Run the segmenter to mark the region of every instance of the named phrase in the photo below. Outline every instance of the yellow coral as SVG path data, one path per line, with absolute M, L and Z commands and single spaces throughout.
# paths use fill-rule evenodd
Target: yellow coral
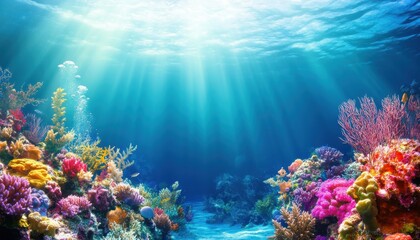
M 0 152 L 6 150 L 7 148 L 7 142 L 5 141 L 0 141 Z
M 366 227 L 366 229 L 369 233 L 373 233 L 377 231 L 378 227 L 378 223 L 376 217 L 378 212 L 376 204 L 376 198 L 375 193 L 378 189 L 378 186 L 374 178 L 371 174 L 367 172 L 363 172 L 356 180 L 351 187 L 348 188 L 347 192 L 352 198 L 356 200 L 356 208 L 360 215 Z
M 52 128 L 48 131 L 45 140 L 45 144 L 46 144 L 45 148 L 49 153 L 53 153 L 58 151 L 68 143 L 74 139 L 74 131 L 66 132 L 65 133 L 65 129 L 64 125 L 66 120 L 65 115 L 65 107 L 63 107 L 64 102 L 66 101 L 65 96 L 66 94 L 62 88 L 58 88 L 54 93 L 52 99 L 52 108 L 54 112 L 52 120 L 53 124 Z
M 101 170 L 105 168 L 108 161 L 109 149 L 107 148 L 102 148 L 98 146 L 100 142 L 100 140 L 98 139 L 92 143 L 86 142 L 82 143 L 81 145 L 76 147 L 76 152 L 80 155 L 83 162 L 87 164 L 89 170 L 93 172 Z
M 46 165 L 42 163 L 32 159 L 22 158 L 24 159 L 15 159 L 9 162 L 8 166 L 10 174 L 25 178 L 28 180 L 32 187 L 38 188 L 42 188 L 45 186 L 46 182 L 52 179 L 48 172 L 48 169 Z
M 41 214 L 37 212 L 33 212 L 31 213 L 30 213 L 27 220 L 31 230 L 40 234 L 44 234 L 50 236 L 54 236 L 57 231 L 60 227 L 60 226 L 59 222 L 53 219 L 39 215 Z

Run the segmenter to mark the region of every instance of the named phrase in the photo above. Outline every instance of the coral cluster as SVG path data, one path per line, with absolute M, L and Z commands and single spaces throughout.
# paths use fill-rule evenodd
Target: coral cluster
M 192 217 L 191 208 L 182 205 L 181 191 L 178 182 L 174 183 L 171 189 L 165 187 L 159 191 L 142 184 L 135 187 L 129 180 L 123 178 L 125 169 L 133 165 L 134 161 L 129 159 L 138 146 L 131 145 L 125 150 L 109 146 L 105 147 L 99 146 L 100 141 L 72 141 L 73 138 L 82 139 L 66 128 L 65 103 L 65 91 L 61 87 L 54 92 L 51 105 L 53 109 L 52 125 L 44 137 L 46 130 L 41 124 L 41 120 L 32 115 L 25 115 L 22 107 L 28 104 L 37 104 L 41 101 L 31 98 L 42 84 L 30 85 L 28 91 L 16 91 L 8 81 L 11 76 L 9 71 L 0 69 L 0 97 L 2 101 L 0 105 L 0 237 L 9 236 L 10 231 L 18 239 L 119 239 L 123 236 L 127 239 L 163 239 L 170 238 L 172 232 L 184 227 Z M 159 209 L 159 213 L 150 216 L 148 209 Z

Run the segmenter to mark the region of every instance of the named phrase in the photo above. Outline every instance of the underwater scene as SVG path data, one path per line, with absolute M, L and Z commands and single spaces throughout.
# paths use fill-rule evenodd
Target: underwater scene
M 258 0 L 1 0 L 0 9 L 0 240 L 18 239 L 99 240 L 135 239 L 148 240 L 216 240 L 229 239 L 252 240 L 420 240 L 420 43 L 420 0 L 282 0 L 278 1 Z

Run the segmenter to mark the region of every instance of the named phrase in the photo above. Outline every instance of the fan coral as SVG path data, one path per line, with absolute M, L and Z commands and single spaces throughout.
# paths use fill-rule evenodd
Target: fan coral
M 33 114 L 29 114 L 27 115 L 26 116 L 28 129 L 23 131 L 23 134 L 31 143 L 36 144 L 40 143 L 48 130 L 47 126 L 42 126 L 42 122 L 41 118 L 38 117 Z
M 388 146 L 378 146 L 369 156 L 369 162 L 362 168 L 366 171 L 373 172 L 379 187 L 378 193 L 378 197 L 388 200 L 392 197 L 394 197 L 398 199 L 401 205 L 407 208 L 414 202 L 414 196 L 416 192 L 420 192 L 420 188 L 414 183 L 414 179 L 419 177 L 420 171 L 420 144 L 417 140 L 405 139 L 398 140 L 393 140 Z
M 80 197 L 72 195 L 71 195 L 66 198 L 60 200 L 57 204 L 57 206 L 61 214 L 65 217 L 70 217 L 70 218 L 75 216 L 79 213 L 83 211 L 89 210 L 89 207 L 92 205 L 86 197 Z
M 408 114 L 397 96 L 394 96 L 386 98 L 382 100 L 382 110 L 378 111 L 374 101 L 372 98 L 364 97 L 359 99 L 360 105 L 360 109 L 357 108 L 354 100 L 349 100 L 341 105 L 339 109 L 339 118 L 338 122 L 341 127 L 344 137 L 343 141 L 349 144 L 357 151 L 366 154 L 370 153 L 376 146 L 407 135 L 411 130 L 406 128 L 405 121 L 407 120 Z
M 8 166 L 10 174 L 19 176 L 27 179 L 31 185 L 36 188 L 42 188 L 45 186 L 46 182 L 52 179 L 48 172 L 47 165 L 42 164 L 42 163 L 32 159 L 28 159 L 22 158 L 24 159 L 15 159 L 9 162 Z
M 302 213 L 297 205 L 293 204 L 292 211 L 290 212 L 287 211 L 286 208 L 282 208 L 281 211 L 283 217 L 288 227 L 286 228 L 276 221 L 272 220 L 275 227 L 275 236 L 270 237 L 270 239 L 277 240 L 309 240 L 313 239 L 314 235 L 313 233 L 315 225 L 315 219 L 309 213 L 304 211 Z
M 31 209 L 35 212 L 39 212 L 42 216 L 46 216 L 47 215 L 47 211 L 50 205 L 50 201 L 48 197 L 44 192 L 44 191 L 36 189 L 32 189 L 31 198 L 32 196 L 32 205 Z
M 111 206 L 115 204 L 115 200 L 110 192 L 106 189 L 101 186 L 97 186 L 92 189 L 88 191 L 88 198 L 89 200 L 96 209 L 100 211 L 104 211 L 108 210 Z
M 355 206 L 355 202 L 347 193 L 347 188 L 353 184 L 353 180 L 337 179 L 329 179 L 321 184 L 319 191 L 317 194 L 318 200 L 315 207 L 312 211 L 313 216 L 319 219 L 323 219 L 327 217 L 333 216 L 337 217 L 339 224 L 347 217 L 351 214 L 351 209 Z
M 44 234 L 50 236 L 54 236 L 57 230 L 59 229 L 60 225 L 57 221 L 47 217 L 43 216 L 41 216 L 41 214 L 37 212 L 33 212 L 28 215 L 28 219 L 27 220 L 31 230 L 38 233 L 39 234 Z
M 143 203 L 145 199 L 144 198 L 138 191 L 127 184 L 120 183 L 113 188 L 113 192 L 116 198 L 119 202 L 124 203 L 132 207 L 137 207 Z
M 65 158 L 62 163 L 62 170 L 65 175 L 71 178 L 75 178 L 76 177 L 78 173 L 82 171 L 87 172 L 87 165 L 84 163 L 79 159 L 73 156 L 69 158 Z
M 31 188 L 29 187 L 29 183 L 26 179 L 14 176 L 4 174 L 0 176 L 0 213 L 8 215 L 14 215 L 18 216 L 23 214 L 28 211 L 28 209 L 31 205 L 32 201 L 31 200 Z

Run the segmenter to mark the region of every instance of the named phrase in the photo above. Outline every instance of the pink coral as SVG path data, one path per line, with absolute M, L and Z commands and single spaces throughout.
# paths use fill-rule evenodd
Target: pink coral
M 57 205 L 59 212 L 65 217 L 72 217 L 76 216 L 80 212 L 88 210 L 90 208 L 91 204 L 87 198 L 83 196 L 84 197 L 80 197 L 73 195 L 71 195 L 66 198 L 60 200 Z
M 63 161 L 62 166 L 62 170 L 64 174 L 72 178 L 76 177 L 78 173 L 82 171 L 82 170 L 86 172 L 87 170 L 87 165 L 84 163 L 79 159 L 74 157 L 69 157 L 71 158 L 65 158 Z
M 373 172 L 379 187 L 377 194 L 378 197 L 388 200 L 393 197 L 397 198 L 402 206 L 409 208 L 414 201 L 414 196 L 416 192 L 420 192 L 420 188 L 413 181 L 419 176 L 420 166 L 420 144 L 417 140 L 405 139 L 401 139 L 399 140 L 393 140 L 388 146 L 378 146 L 369 156 L 369 160 L 367 164 L 363 166 L 363 170 Z
M 355 202 L 347 193 L 347 189 L 353 184 L 354 180 L 336 179 L 329 179 L 321 184 L 320 188 L 317 194 L 318 200 L 315 207 L 312 211 L 312 216 L 319 219 L 323 219 L 327 217 L 333 216 L 337 217 L 339 225 L 347 217 L 351 215 L 351 211 L 355 206 Z
M 360 109 L 357 108 L 354 100 L 349 100 L 341 105 L 339 109 L 339 118 L 338 123 L 342 128 L 342 132 L 344 137 L 343 141 L 349 144 L 357 151 L 366 154 L 370 153 L 376 146 L 401 137 L 408 135 L 411 129 L 407 129 L 405 122 L 407 121 L 408 114 L 404 106 L 396 96 L 388 97 L 382 100 L 382 110 L 378 110 L 373 99 L 365 96 L 359 100 L 360 104 Z
M 49 198 L 54 201 L 58 201 L 61 197 L 62 195 L 61 188 L 58 184 L 57 182 L 52 181 L 48 181 L 45 187 L 45 191 Z

